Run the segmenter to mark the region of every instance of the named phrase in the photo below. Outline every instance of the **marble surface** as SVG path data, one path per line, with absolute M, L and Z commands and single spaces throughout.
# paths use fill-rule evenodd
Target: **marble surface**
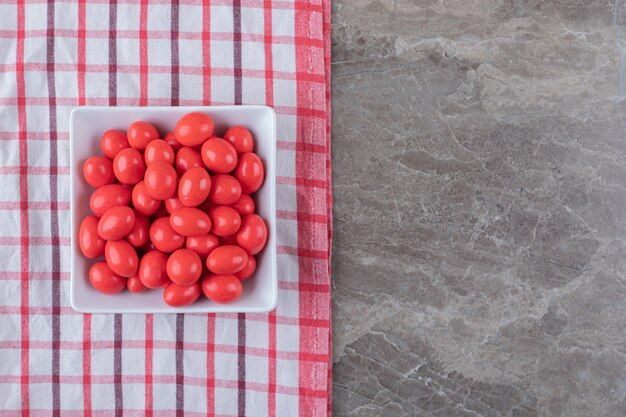
M 332 46 L 334 224 L 333 267 L 333 416 L 398 416 L 626 416 L 626 104 L 624 100 L 621 47 L 626 49 L 626 4 L 595 0 L 334 0 Z

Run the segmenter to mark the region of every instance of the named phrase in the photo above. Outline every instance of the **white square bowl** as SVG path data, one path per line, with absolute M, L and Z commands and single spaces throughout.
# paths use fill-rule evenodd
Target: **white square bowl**
M 275 308 L 277 293 L 275 180 L 276 146 L 276 119 L 274 110 L 266 106 L 223 106 L 191 107 L 79 107 L 72 110 L 70 124 L 70 176 L 72 229 L 71 244 L 71 279 L 70 288 L 71 306 L 77 311 L 87 313 L 155 313 L 268 312 Z M 110 129 L 118 129 L 125 131 L 132 122 L 139 120 L 150 122 L 164 135 L 173 130 L 178 119 L 188 112 L 201 112 L 209 114 L 215 122 L 215 131 L 219 136 L 231 125 L 245 125 L 255 137 L 255 151 L 263 161 L 265 168 L 265 180 L 263 186 L 255 194 L 257 213 L 267 222 L 269 235 L 266 247 L 257 257 L 257 268 L 253 277 L 245 282 L 241 298 L 230 304 L 216 304 L 202 296 L 192 305 L 179 308 L 169 307 L 164 303 L 161 290 L 152 290 L 134 294 L 127 291 L 114 295 L 106 295 L 95 290 L 89 282 L 88 270 L 95 261 L 85 258 L 80 251 L 77 238 L 80 222 L 85 216 L 90 214 L 89 197 L 94 190 L 85 181 L 82 175 L 83 162 L 90 156 L 101 155 L 100 138 L 103 132 Z

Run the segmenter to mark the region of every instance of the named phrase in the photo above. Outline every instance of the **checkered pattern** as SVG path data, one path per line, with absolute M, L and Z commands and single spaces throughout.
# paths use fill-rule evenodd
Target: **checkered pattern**
M 0 306 L 0 415 L 5 416 L 207 416 L 328 416 L 330 404 L 330 306 L 329 259 L 331 228 L 329 110 L 329 0 L 294 1 L 264 0 L 189 0 L 180 2 L 136 0 L 58 1 L 10 0 L 0 3 Z M 278 213 L 279 305 L 271 314 L 81 315 L 69 308 L 69 115 L 72 107 L 84 105 L 211 105 L 230 104 L 268 104 L 276 108 L 278 125 L 277 204 Z

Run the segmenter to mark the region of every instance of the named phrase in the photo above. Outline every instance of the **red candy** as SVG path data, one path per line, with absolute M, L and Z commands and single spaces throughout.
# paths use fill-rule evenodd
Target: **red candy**
M 130 147 L 125 133 L 119 130 L 108 130 L 102 135 L 100 145 L 104 156 L 112 160 L 120 151 L 126 148 Z
M 201 145 L 210 137 L 213 132 L 214 126 L 214 122 L 210 116 L 200 113 L 195 112 L 187 114 L 180 119 L 176 125 L 174 133 L 177 141 L 184 145 L 189 147 Z
M 98 218 L 94 216 L 86 216 L 80 224 L 78 240 L 80 249 L 84 256 L 89 259 L 93 259 L 104 255 L 104 250 L 106 241 L 99 236 L 98 231 Z
M 101 261 L 92 265 L 89 271 L 89 278 L 92 285 L 96 290 L 106 294 L 116 294 L 122 291 L 126 286 L 126 279 L 114 273 L 109 267 L 106 262 Z
M 159 134 L 155 127 L 149 123 L 142 121 L 138 121 L 131 124 L 128 129 L 127 135 L 130 146 L 138 150 L 145 150 L 149 143 L 154 140 L 159 139 Z
M 175 164 L 176 166 L 176 171 L 179 176 L 181 176 L 188 170 L 195 167 L 204 167 L 204 165 L 200 153 L 195 149 L 187 147 L 181 147 L 176 154 Z
M 176 151 L 182 147 L 182 145 L 176 138 L 174 132 L 169 132 L 171 133 L 167 133 L 163 139 L 166 142 L 172 147 L 174 151 Z
M 205 201 L 209 194 L 211 186 L 211 180 L 209 174 L 204 168 L 198 167 L 188 169 L 181 177 L 178 187 L 178 198 L 183 205 L 189 207 L 195 207 Z
M 139 214 L 135 214 L 135 220 L 134 225 L 130 232 L 126 235 L 126 239 L 132 246 L 137 247 L 141 247 L 147 243 L 149 238 L 149 234 L 150 222 L 148 218 Z
M 90 208 L 96 216 L 101 216 L 109 209 L 116 206 L 128 205 L 131 200 L 131 191 L 127 188 L 119 184 L 111 184 L 102 187 L 93 192 L 90 198 Z
M 242 189 L 242 192 L 250 194 L 258 190 L 262 185 L 264 178 L 264 170 L 262 162 L 256 154 L 249 152 L 241 155 L 237 166 L 234 173 L 235 178 L 239 181 Z
M 205 277 L 202 282 L 202 290 L 206 297 L 215 302 L 221 304 L 230 303 L 240 298 L 242 291 L 242 285 L 240 280 L 236 276 L 231 274 L 227 275 L 217 275 L 213 274 Z
M 133 228 L 135 221 L 135 215 L 132 209 L 126 206 L 118 206 L 110 209 L 105 212 L 99 221 L 98 226 L 98 233 L 100 237 L 106 240 L 119 240 L 128 234 Z
M 216 173 L 224 174 L 233 171 L 237 165 L 237 153 L 234 147 L 224 139 L 214 137 L 209 139 L 202 145 L 201 152 L 202 160 L 208 169 Z
M 162 161 L 156 161 L 147 168 L 145 172 L 145 187 L 148 194 L 155 199 L 160 200 L 164 200 L 170 198 L 175 195 L 177 183 L 176 184 L 177 174 L 172 166 Z
M 235 234 L 239 230 L 241 223 L 241 218 L 237 211 L 231 207 L 227 206 L 218 206 L 210 210 L 209 214 L 212 222 L 212 231 L 215 235 L 223 237 Z
M 132 185 L 138 183 L 143 177 L 146 169 L 144 159 L 140 152 L 135 149 L 128 148 L 119 152 L 116 156 L 113 162 L 113 168 L 116 178 L 122 183 Z
M 249 214 L 254 213 L 255 209 L 255 203 L 252 197 L 248 194 L 242 194 L 240 198 L 234 203 L 231 206 L 241 215 Z
M 154 140 L 147 144 L 144 154 L 144 157 L 146 166 L 148 166 L 154 162 L 159 161 L 165 162 L 171 165 L 175 164 L 174 163 L 174 151 L 171 145 L 163 140 Z
M 157 249 L 163 252 L 170 253 L 180 248 L 184 245 L 184 237 L 176 232 L 170 225 L 169 217 L 162 217 L 155 220 L 152 224 L 149 232 L 151 241 Z
M 145 181 L 142 180 L 134 186 L 132 193 L 132 202 L 135 209 L 141 214 L 145 216 L 150 216 L 156 213 L 161 206 L 161 201 L 153 198 L 147 191 L 145 187 Z
M 206 259 L 210 252 L 219 246 L 219 242 L 218 237 L 210 233 L 202 236 L 190 237 L 186 237 L 185 247 L 194 251 L 203 258 Z
M 115 177 L 111 160 L 101 156 L 93 156 L 86 160 L 83 166 L 83 175 L 88 184 L 95 188 L 99 188 L 105 185 L 111 184 L 115 182 Z
M 164 302 L 168 305 L 174 307 L 180 307 L 192 304 L 194 302 L 198 299 L 201 293 L 200 284 L 198 283 L 188 286 L 184 286 L 172 283 L 165 288 L 163 295 Z
M 87 216 L 82 220 L 78 232 L 79 249 L 86 258 L 93 259 L 104 256 L 105 260 L 92 264 L 88 278 L 95 289 L 106 294 L 116 294 L 126 289 L 133 294 L 151 289 L 164 288 L 163 299 L 168 306 L 181 307 L 194 303 L 202 293 L 213 303 L 235 302 L 242 294 L 242 282 L 253 277 L 257 264 L 255 256 L 266 245 L 268 233 L 265 221 L 255 213 L 256 205 L 252 194 L 262 186 L 264 179 L 264 165 L 254 152 L 254 139 L 248 128 L 234 125 L 225 131 L 223 139 L 214 133 L 214 123 L 211 117 L 202 113 L 189 113 L 180 118 L 174 130 L 162 139 L 154 126 L 146 121 L 137 121 L 128 126 L 127 132 L 112 129 L 103 133 L 99 143 L 103 156 L 92 156 L 83 163 L 83 176 L 87 184 L 95 188 L 89 200 L 89 205 L 95 216 Z M 211 272 L 201 280 L 204 268 Z
M 206 263 L 207 268 L 212 272 L 216 274 L 233 274 L 242 270 L 246 265 L 248 261 L 248 254 L 240 247 L 233 245 L 224 245 L 215 249 L 208 255 Z
M 237 244 L 242 248 L 246 250 L 250 255 L 254 255 L 261 251 L 265 245 L 268 235 L 267 226 L 261 217 L 255 214 L 248 214 L 243 219 L 237 235 Z
M 192 250 L 188 249 L 178 249 L 169 256 L 167 263 L 167 276 L 175 283 L 181 285 L 191 285 L 199 279 L 202 272 L 202 262 L 198 254 Z
M 137 275 L 145 287 L 153 289 L 159 288 L 170 282 L 166 272 L 166 268 L 168 257 L 163 253 L 157 250 L 153 250 L 145 253 L 141 260 Z
M 138 256 L 134 248 L 125 240 L 111 240 L 106 243 L 105 248 L 105 255 L 106 263 L 113 272 L 124 277 L 129 277 L 136 274 L 139 262 Z
M 138 275 L 133 275 L 127 279 L 126 286 L 129 291 L 133 293 L 137 293 L 145 291 L 147 287 L 143 285 L 143 284 L 139 278 Z
M 233 204 L 239 200 L 243 189 L 237 179 L 230 175 L 216 175 L 212 177 L 212 183 L 208 198 L 217 205 L 226 205 Z
M 183 207 L 172 213 L 169 219 L 171 227 L 173 228 L 175 232 L 183 236 L 199 236 L 206 235 L 211 229 L 211 221 L 208 215 L 199 209 L 188 207 Z
M 250 255 L 248 258 L 248 261 L 245 267 L 240 271 L 235 274 L 234 275 L 242 281 L 246 280 L 252 276 L 256 269 L 256 260 L 254 256 Z
M 175 211 L 181 208 L 185 207 L 177 196 L 175 196 L 164 200 L 164 205 L 166 210 L 170 215 Z
M 239 153 L 252 152 L 254 148 L 254 141 L 252 136 L 249 130 L 242 126 L 233 126 L 226 131 L 224 135 L 224 139 L 230 143 L 235 149 Z

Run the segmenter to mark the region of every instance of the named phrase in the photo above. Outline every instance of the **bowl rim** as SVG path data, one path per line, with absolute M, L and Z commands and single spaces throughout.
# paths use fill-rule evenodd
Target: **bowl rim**
M 70 306 L 79 313 L 102 314 L 172 314 L 180 313 L 189 314 L 224 313 L 230 314 L 237 313 L 267 313 L 276 309 L 278 297 L 277 251 L 276 236 L 276 163 L 277 141 L 277 125 L 276 112 L 272 107 L 264 105 L 220 105 L 206 106 L 201 105 L 197 106 L 78 106 L 73 108 L 70 113 L 69 145 L 70 157 L 70 221 L 71 225 L 70 248 Z M 138 308 L 134 309 L 124 308 L 84 308 L 77 303 L 77 295 L 76 280 L 77 236 L 79 225 L 75 218 L 75 184 L 78 174 L 76 166 L 74 120 L 80 113 L 94 111 L 116 112 L 133 111 L 148 113 L 155 110 L 170 111 L 183 114 L 195 111 L 203 111 L 209 113 L 216 110 L 237 111 L 253 110 L 260 109 L 268 112 L 271 117 L 271 135 L 270 152 L 273 166 L 271 178 L 266 176 L 265 180 L 270 189 L 270 216 L 274 223 L 274 230 L 270 231 L 274 237 L 273 244 L 265 249 L 270 251 L 269 255 L 271 267 L 271 302 L 265 305 L 233 308 L 237 303 L 227 304 L 210 303 L 208 308 L 198 309 L 199 308 L 189 309 L 193 305 L 176 308 L 164 304 L 157 308 Z

